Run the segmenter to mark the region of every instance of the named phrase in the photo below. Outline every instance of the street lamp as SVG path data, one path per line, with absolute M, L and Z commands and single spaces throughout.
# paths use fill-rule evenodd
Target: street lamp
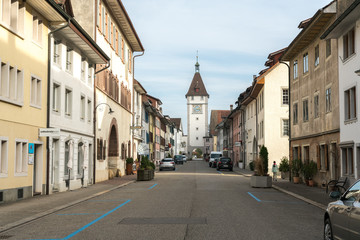
M 95 113 L 98 106 L 99 108 L 100 105 L 104 105 L 103 104 L 108 106 L 109 107 L 109 111 L 108 114 L 111 114 L 115 112 L 111 109 L 111 108 L 109 104 L 105 103 L 102 103 L 98 104 L 95 108 Z M 96 118 L 94 118 L 94 121 L 96 121 Z

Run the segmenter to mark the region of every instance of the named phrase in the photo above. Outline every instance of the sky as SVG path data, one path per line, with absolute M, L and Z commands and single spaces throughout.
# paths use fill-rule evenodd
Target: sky
M 230 109 L 231 104 L 235 106 L 238 97 L 247 87 L 251 86 L 253 75 L 257 75 L 262 70 L 269 54 L 288 46 L 301 30 L 297 28 L 300 22 L 313 16 L 317 10 L 327 5 L 331 0 L 224 0 L 220 1 L 210 0 L 122 0 L 128 14 L 144 47 L 145 51 L 143 56 L 134 59 L 135 77 L 146 90 L 148 94 L 160 99 L 162 103 L 163 114 L 168 115 L 172 118 L 181 118 L 185 134 L 187 134 L 187 103 L 185 97 L 195 72 L 196 55 L 198 50 L 200 72 L 207 91 L 210 95 L 208 108 L 210 117 L 211 110 L 223 110 Z

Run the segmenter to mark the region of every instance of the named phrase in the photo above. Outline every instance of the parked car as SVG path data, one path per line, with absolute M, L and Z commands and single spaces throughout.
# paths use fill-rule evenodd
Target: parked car
M 183 164 L 183 159 L 182 155 L 176 155 L 175 154 L 174 159 L 175 164 Z
M 184 163 L 185 162 L 186 164 L 187 160 L 187 159 L 185 155 L 182 155 Z
M 341 192 L 335 191 L 330 193 L 330 197 L 333 198 L 338 199 L 336 202 L 329 203 L 324 217 L 324 239 L 330 240 L 331 239 L 360 239 L 360 185 L 360 180 L 357 180 L 345 193 L 341 195 Z
M 216 168 L 217 166 L 218 161 L 219 163 L 220 158 L 215 158 L 213 162 L 212 160 L 211 166 L 212 168 Z
M 169 169 L 175 171 L 176 169 L 174 160 L 171 158 L 165 158 L 160 161 L 159 170 L 161 171 L 165 169 Z
M 214 163 L 215 158 L 219 158 L 222 157 L 222 153 L 220 152 L 214 152 L 214 151 L 210 153 L 209 163 L 209 167 L 212 167 L 213 165 L 213 161 Z M 216 165 L 215 166 L 216 168 Z
M 219 171 L 221 169 L 229 169 L 229 171 L 232 171 L 233 169 L 233 164 L 231 159 L 227 157 L 221 157 L 217 163 L 217 170 Z

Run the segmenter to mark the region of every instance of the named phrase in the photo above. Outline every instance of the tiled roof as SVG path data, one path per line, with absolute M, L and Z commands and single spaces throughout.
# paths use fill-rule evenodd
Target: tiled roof
M 171 118 L 170 121 L 175 124 L 176 128 L 179 129 L 180 127 L 181 122 L 181 118 Z
M 230 113 L 232 111 L 228 110 L 213 110 L 211 111 L 210 124 L 210 134 L 213 135 L 217 135 L 217 131 L 215 129 L 218 124 L 223 121 L 223 119 L 227 117 Z
M 209 97 L 209 95 L 206 90 L 205 86 L 202 80 L 201 76 L 199 72 L 196 72 L 194 75 L 194 76 L 188 91 L 186 95 L 185 95 L 186 97 L 191 96 L 205 96 Z

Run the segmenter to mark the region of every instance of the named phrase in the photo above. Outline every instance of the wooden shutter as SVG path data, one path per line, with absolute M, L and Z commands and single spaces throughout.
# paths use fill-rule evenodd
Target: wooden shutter
M 121 43 L 121 59 L 123 63 L 124 61 L 124 41 L 122 38 Z
M 328 164 L 329 166 L 328 161 L 328 146 L 326 143 L 324 146 L 325 150 L 324 148 L 325 155 L 324 153 L 325 161 L 324 160 L 325 163 L 325 169 L 328 170 Z
M 113 28 L 113 24 L 111 21 L 110 30 L 110 37 L 109 42 L 112 47 L 113 47 L 113 43 L 114 45 L 113 40 L 113 33 L 114 35 Z
M 103 148 L 102 155 L 103 153 L 102 159 L 105 160 L 106 158 L 106 140 L 104 140 L 103 143 Z
M 317 157 L 316 155 L 317 159 L 317 167 L 319 171 L 321 167 L 320 149 L 320 145 L 318 145 L 316 146 L 317 150 Z
M 102 9 L 101 0 L 97 0 L 99 1 L 98 8 L 98 20 L 97 25 L 101 33 L 102 29 Z
M 105 14 L 105 29 L 102 30 L 105 32 L 105 38 L 108 39 L 108 23 L 109 25 L 108 20 L 108 15 L 106 11 Z
M 116 38 L 115 41 L 115 51 L 118 56 L 119 54 L 118 50 L 119 52 L 118 40 L 118 36 L 119 34 L 117 29 L 116 28 L 116 32 L 115 35 L 116 33 L 115 38 Z
M 101 158 L 101 152 L 100 143 L 100 139 L 97 139 L 97 159 L 100 160 Z

